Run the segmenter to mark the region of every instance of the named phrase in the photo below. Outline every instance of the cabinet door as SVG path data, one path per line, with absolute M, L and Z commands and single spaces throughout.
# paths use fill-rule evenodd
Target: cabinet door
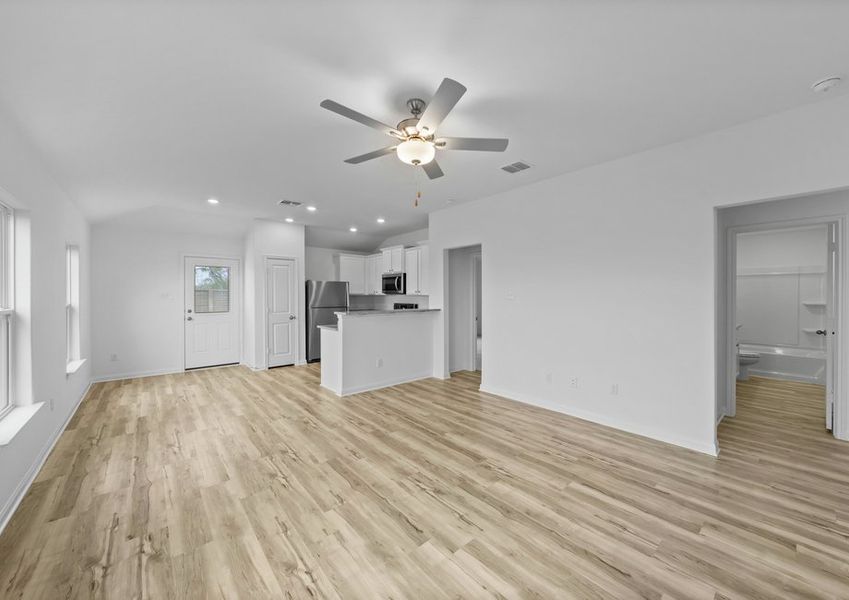
M 429 251 L 427 246 L 422 246 L 418 248 L 418 276 L 419 278 L 418 287 L 420 295 L 429 295 Z
M 373 272 L 371 278 L 371 284 L 374 294 L 382 295 L 382 272 L 383 258 L 382 254 L 376 254 L 371 257 L 373 261 Z
M 418 294 L 420 287 L 419 248 L 410 248 L 405 251 L 406 286 L 408 294 Z
M 381 274 L 386 273 L 390 273 L 393 271 L 392 264 L 392 251 L 388 249 L 386 250 L 382 250 L 382 269 Z
M 349 293 L 354 294 L 361 294 L 365 293 L 365 262 L 364 257 L 345 255 L 340 255 L 339 260 L 339 280 L 349 282 Z
M 391 259 L 393 271 L 399 273 L 405 271 L 405 263 L 404 258 L 405 256 L 403 247 L 398 247 L 391 250 Z
M 373 258 L 370 256 L 365 258 L 364 291 L 365 294 L 373 294 L 374 292 L 372 283 L 373 281 L 373 275 L 375 266 Z

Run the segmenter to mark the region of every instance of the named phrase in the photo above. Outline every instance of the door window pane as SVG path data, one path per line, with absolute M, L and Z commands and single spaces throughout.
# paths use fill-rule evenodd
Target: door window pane
M 196 313 L 224 313 L 229 312 L 230 304 L 230 267 L 216 266 L 203 266 L 197 265 L 195 269 L 194 304 Z

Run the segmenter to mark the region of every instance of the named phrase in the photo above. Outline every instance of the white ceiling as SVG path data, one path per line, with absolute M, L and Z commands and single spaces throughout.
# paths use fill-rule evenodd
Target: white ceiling
M 490 2 L 201 2 L 30 2 L 0 2 L 0 109 L 17 118 L 63 184 L 93 221 L 132 218 L 133 214 L 212 213 L 235 219 L 292 217 L 343 243 L 351 224 L 374 240 L 425 226 L 427 212 L 541 179 L 821 99 L 808 89 L 813 80 L 849 71 L 849 3 L 836 1 Z M 447 176 L 431 182 L 421 177 L 422 204 L 414 209 L 414 169 L 389 156 L 359 165 L 343 164 L 343 159 L 387 145 L 390 138 L 318 107 L 328 97 L 392 125 L 407 115 L 404 100 L 415 95 L 428 99 L 444 76 L 459 80 L 469 91 L 441 127 L 442 135 L 510 137 L 506 154 L 443 152 L 438 159 Z M 276 206 L 280 197 L 317 205 L 316 214 Z M 532 163 L 533 169 L 510 176 L 498 168 L 517 159 Z M 205 204 L 209 195 L 221 199 L 217 208 Z M 845 94 L 849 84 L 830 93 Z

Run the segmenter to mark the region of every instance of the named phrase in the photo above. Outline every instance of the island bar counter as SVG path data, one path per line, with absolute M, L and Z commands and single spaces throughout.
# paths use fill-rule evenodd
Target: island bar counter
M 439 309 L 414 310 L 338 312 L 338 324 L 321 326 L 321 386 L 329 389 L 341 396 L 377 389 L 433 376 L 433 344 L 435 316 Z

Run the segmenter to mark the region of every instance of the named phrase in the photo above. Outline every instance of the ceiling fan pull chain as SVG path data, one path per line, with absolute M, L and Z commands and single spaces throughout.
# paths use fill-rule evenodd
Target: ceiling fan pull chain
M 415 169 L 413 173 L 414 184 L 416 191 L 416 195 L 414 201 L 414 208 L 417 208 L 419 205 L 419 201 L 421 197 L 420 185 L 419 176 L 419 169 Z

